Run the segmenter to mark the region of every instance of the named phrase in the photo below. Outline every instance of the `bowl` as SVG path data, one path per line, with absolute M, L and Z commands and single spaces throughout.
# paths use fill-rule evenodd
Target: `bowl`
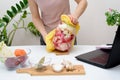
M 57 72 L 61 72 L 63 69 L 65 67 L 61 64 L 53 64 L 52 67 L 53 71 Z
M 2 61 L 3 60 L 5 61 L 3 62 L 7 69 L 14 69 L 18 67 L 20 65 L 24 65 L 28 58 L 28 56 L 31 52 L 31 49 L 22 49 L 27 53 L 23 56 L 19 56 L 9 57 L 0 57 Z M 15 50 L 16 49 L 12 50 L 14 53 Z

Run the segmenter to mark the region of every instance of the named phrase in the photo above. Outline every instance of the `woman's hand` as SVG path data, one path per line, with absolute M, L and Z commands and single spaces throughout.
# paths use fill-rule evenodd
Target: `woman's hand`
M 78 19 L 73 16 L 74 15 L 68 15 L 70 18 L 72 23 L 76 25 L 78 23 Z

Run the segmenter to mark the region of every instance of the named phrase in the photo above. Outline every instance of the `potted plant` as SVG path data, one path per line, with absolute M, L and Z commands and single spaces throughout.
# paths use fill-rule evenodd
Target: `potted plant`
M 14 36 L 17 30 L 20 29 L 28 30 L 34 34 L 36 36 L 40 36 L 40 35 L 39 31 L 35 28 L 34 24 L 31 22 L 28 23 L 26 27 L 25 24 L 25 18 L 28 17 L 26 16 L 31 14 L 27 11 L 28 5 L 28 1 L 26 0 L 20 0 L 19 3 L 16 3 L 15 6 L 11 6 L 11 9 L 6 11 L 6 14 L 2 17 L 0 19 L 0 42 L 3 41 L 7 44 L 5 45 L 11 46 Z M 19 20 L 15 21 L 14 18 L 19 14 L 20 15 Z M 7 27 L 11 27 L 13 29 L 9 32 L 7 31 Z M 12 23 L 12 26 L 11 26 L 8 24 Z
M 110 8 L 109 11 L 105 12 L 106 20 L 107 24 L 110 26 L 120 26 L 120 13 L 116 10 Z
M 108 9 L 110 10 L 105 13 L 106 17 L 106 21 L 109 26 L 118 26 L 118 27 L 116 31 L 115 39 L 113 43 L 114 45 L 114 47 L 119 46 L 120 42 L 120 13 L 116 10 L 112 9 Z M 117 47 L 118 49 L 120 48 L 118 47 Z

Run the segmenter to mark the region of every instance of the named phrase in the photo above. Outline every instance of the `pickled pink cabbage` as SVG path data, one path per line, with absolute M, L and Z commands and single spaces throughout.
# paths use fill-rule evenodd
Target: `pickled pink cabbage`
M 68 25 L 64 23 L 61 24 L 60 23 L 56 29 L 55 35 L 53 39 L 53 43 L 55 47 L 55 49 L 59 50 L 60 51 L 69 51 L 71 49 L 73 40 L 74 40 L 75 36 L 75 28 L 73 28 L 73 27 Z

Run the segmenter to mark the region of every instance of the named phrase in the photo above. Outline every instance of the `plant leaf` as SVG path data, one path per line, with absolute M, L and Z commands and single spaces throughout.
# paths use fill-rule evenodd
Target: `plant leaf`
M 12 12 L 14 12 L 14 14 L 17 14 L 17 9 L 13 6 L 11 6 Z
M 43 64 L 45 60 L 45 57 L 42 57 L 39 62 L 38 64 Z
M 0 28 L 4 26 L 5 26 L 5 24 L 3 20 L 1 18 L 0 21 Z
M 13 14 L 15 13 L 10 12 L 12 11 L 7 10 L 7 14 L 12 18 L 15 16 Z
M 23 13 L 22 18 L 26 18 L 27 14 L 27 13 L 26 9 Z
M 29 22 L 28 26 L 27 27 L 30 31 L 32 33 L 36 36 L 40 36 L 40 32 L 38 31 L 33 23 L 34 22 Z
M 2 22 L 1 24 L 0 22 L 0 28 L 6 25 Z
M 16 3 L 16 6 L 19 12 L 22 10 L 19 4 Z
M 3 41 L 7 44 L 8 43 L 8 39 L 6 27 L 3 31 L 2 29 L 1 36 L 2 34 L 1 38 L 1 41 Z
M 8 16 L 7 15 L 3 15 L 5 16 L 1 19 L 8 24 L 10 20 Z
M 26 7 L 25 6 L 23 2 L 21 1 L 19 2 L 22 8 Z
M 28 1 L 27 0 L 23 0 L 23 3 L 26 5 L 28 5 Z

